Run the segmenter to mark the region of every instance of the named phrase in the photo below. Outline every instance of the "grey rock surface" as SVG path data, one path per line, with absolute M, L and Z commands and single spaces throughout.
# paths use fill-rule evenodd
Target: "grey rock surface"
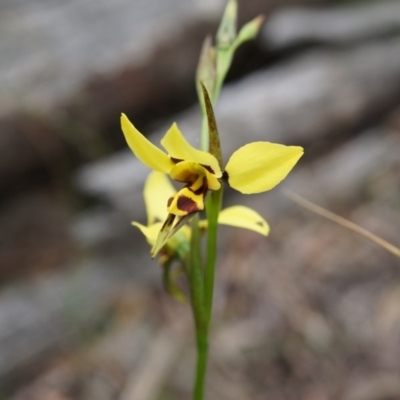
M 131 62 L 140 63 L 144 61 L 153 44 L 166 36 L 177 34 L 185 25 L 178 20 L 187 23 L 203 11 L 198 0 L 170 0 L 166 1 L 130 0 L 107 1 L 87 0 L 54 1 L 30 0 L 16 2 L 1 2 L 0 7 L 0 102 L 0 117 L 14 110 L 25 108 L 40 111 L 50 111 L 55 102 L 67 97 L 74 93 L 90 75 L 109 73 Z M 222 6 L 222 2 L 218 0 L 217 5 Z
M 0 386 L 2 390 L 23 371 L 53 352 L 70 349 L 99 326 L 105 323 L 117 293 L 125 283 L 129 282 L 139 286 L 141 282 L 157 279 L 158 271 L 152 264 L 147 251 L 143 251 L 130 240 L 128 245 L 123 249 L 120 242 L 117 254 L 111 250 L 107 243 L 101 242 L 104 251 L 98 251 L 96 256 L 86 257 L 83 261 L 64 266 L 64 271 L 58 271 L 45 274 L 38 279 L 11 285 L 0 292 Z M 114 237 L 119 234 L 114 230 Z
M 275 13 L 264 26 L 261 36 L 265 48 L 274 49 L 297 45 L 304 42 L 334 44 L 348 44 L 358 41 L 381 37 L 400 31 L 400 2 L 388 0 L 364 4 L 319 8 L 288 8 Z

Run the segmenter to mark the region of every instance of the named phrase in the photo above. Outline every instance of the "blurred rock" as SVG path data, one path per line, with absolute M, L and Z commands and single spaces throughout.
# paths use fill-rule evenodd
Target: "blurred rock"
M 296 192 L 305 196 L 309 193 L 313 193 L 314 198 L 323 201 L 328 198 L 330 203 L 338 205 L 342 202 L 348 202 L 359 197 L 361 187 L 379 171 L 386 167 L 393 166 L 399 161 L 398 155 L 400 142 L 396 132 L 382 128 L 373 128 L 362 133 L 361 137 L 350 140 L 313 164 L 313 174 L 308 168 L 302 171 L 296 170 L 297 179 L 292 179 L 292 187 Z
M 36 279 L 11 285 L 0 292 L 0 390 L 7 390 L 28 371 L 34 374 L 38 372 L 32 366 L 52 355 L 69 351 L 106 324 L 122 286 L 127 282 L 134 282 L 138 285 L 145 280 L 153 279 L 158 276 L 157 265 L 153 265 L 147 251 L 141 253 L 131 240 L 124 251 L 120 244 L 117 252 L 112 252 L 112 246 L 103 244 L 103 253 L 98 252 L 96 256 L 63 267 L 64 271 L 49 273 L 41 276 Z
M 398 375 L 389 374 L 370 378 L 359 379 L 350 389 L 343 398 L 345 400 L 378 400 L 395 399 L 400 397 L 400 383 Z
M 29 278 L 44 271 L 48 271 L 63 264 L 71 258 L 71 252 L 75 246 L 69 232 L 68 226 L 71 213 L 59 201 L 59 197 L 54 193 L 44 192 L 36 190 L 13 198 L 12 201 L 2 201 L 0 208 L 0 279 L 3 284 L 10 278 L 21 277 Z
M 321 8 L 289 8 L 275 13 L 264 26 L 261 37 L 265 49 L 279 49 L 304 44 L 323 44 L 348 45 L 358 41 L 383 38 L 400 32 L 400 5 L 398 1 L 381 1 L 362 4 Z
M 81 87 L 92 73 L 102 74 L 114 71 L 131 60 L 138 64 L 143 63 L 156 42 L 163 38 L 174 35 L 183 28 L 184 23 L 177 24 L 177 21 L 187 22 L 194 17 L 197 1 L 171 0 L 160 2 L 156 1 L 126 0 L 110 3 L 106 1 L 80 0 L 73 0 L 66 3 L 33 0 L 3 3 L 0 7 L 0 46 L 3 55 L 0 61 L 0 72 L 2 84 L 0 103 L 7 105 L 1 108 L 1 116 L 13 110 L 27 109 L 41 111 L 49 111 L 54 107 L 54 102 L 71 95 Z

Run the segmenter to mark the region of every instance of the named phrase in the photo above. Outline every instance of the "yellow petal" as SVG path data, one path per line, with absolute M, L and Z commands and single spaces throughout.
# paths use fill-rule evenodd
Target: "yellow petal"
M 220 189 L 221 188 L 221 184 L 219 180 L 212 174 L 208 171 L 206 169 L 206 173 L 208 189 L 215 191 Z
M 169 198 L 175 195 L 176 191 L 167 176 L 160 172 L 152 171 L 146 181 L 144 188 L 144 198 L 147 212 L 148 224 L 149 226 L 157 221 L 164 221 L 167 217 L 168 213 L 167 208 Z
M 221 185 L 218 179 L 212 174 L 208 170 L 197 163 L 188 161 L 182 161 L 178 163 L 171 169 L 170 174 L 171 178 L 179 182 L 184 182 L 189 184 L 193 183 L 200 177 L 205 176 L 207 179 L 207 188 L 211 190 L 220 190 Z
M 198 212 L 204 210 L 204 193 L 202 192 L 198 194 L 194 193 L 188 187 L 184 187 L 174 196 L 168 207 L 168 213 L 178 216 L 184 216 Z
M 296 146 L 288 146 L 266 142 L 255 142 L 246 145 L 237 150 L 230 158 L 226 167 L 227 177 L 229 185 L 240 192 L 246 194 L 258 193 L 270 190 L 283 180 L 288 174 L 303 154 L 303 148 Z
M 127 142 L 132 151 L 139 160 L 150 168 L 160 172 L 169 173 L 170 170 L 174 165 L 170 158 L 161 150 L 155 146 L 140 133 L 131 123 L 125 114 L 121 114 L 121 126 Z
M 205 168 L 195 162 L 187 161 L 178 162 L 171 170 L 170 175 L 171 179 L 191 185 L 193 184 L 201 178 L 205 176 L 206 172 Z
M 269 232 L 269 226 L 262 216 L 255 211 L 247 207 L 243 206 L 233 206 L 225 209 L 220 212 L 218 218 L 218 223 L 251 230 L 256 232 L 262 235 L 267 236 Z
M 210 153 L 198 150 L 191 146 L 186 140 L 180 131 L 176 123 L 174 123 L 165 135 L 161 141 L 162 145 L 173 159 L 190 161 L 210 168 L 212 173 L 218 178 L 222 175 L 217 159 Z
M 137 222 L 132 222 L 131 224 L 139 229 L 143 234 L 146 238 L 148 243 L 152 246 L 154 245 L 157 239 L 158 234 L 161 228 L 162 224 L 161 222 L 153 224 L 149 226 L 145 226 Z

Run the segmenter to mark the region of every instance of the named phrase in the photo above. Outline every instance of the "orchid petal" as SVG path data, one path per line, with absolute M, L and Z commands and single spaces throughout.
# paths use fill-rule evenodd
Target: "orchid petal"
M 121 114 L 121 126 L 127 142 L 132 151 L 139 160 L 150 168 L 160 172 L 169 173 L 174 164 L 168 155 L 154 145 L 148 140 L 134 127 L 125 114 Z
M 192 191 L 188 188 L 184 187 L 172 198 L 168 207 L 168 212 L 177 216 L 183 216 L 195 213 L 204 210 L 204 192 L 197 194 Z
M 137 222 L 132 222 L 131 224 L 139 229 L 143 234 L 146 238 L 148 243 L 152 246 L 154 245 L 157 239 L 158 234 L 162 226 L 162 223 L 160 222 L 147 226 L 145 226 Z
M 183 161 L 176 164 L 170 172 L 171 179 L 181 182 L 185 182 L 187 183 L 195 180 L 197 176 L 205 176 L 207 179 L 207 189 L 214 190 L 220 190 L 221 184 L 217 178 L 212 174 L 208 170 L 197 163 L 189 161 Z
M 233 206 L 222 210 L 219 214 L 218 219 L 218 223 L 251 230 L 256 232 L 264 236 L 268 235 L 270 229 L 268 224 L 262 216 L 252 209 L 244 206 Z
M 176 160 L 184 160 L 193 162 L 210 168 L 211 172 L 218 178 L 222 175 L 217 159 L 210 153 L 195 149 L 186 140 L 180 131 L 176 123 L 174 123 L 165 135 L 161 141 L 162 146 L 166 149 L 170 157 Z
M 168 199 L 175 195 L 176 191 L 167 176 L 161 172 L 153 171 L 147 179 L 144 188 L 144 198 L 146 207 L 148 222 L 148 226 L 158 221 L 164 221 L 167 217 L 168 214 L 167 209 Z
M 270 190 L 283 180 L 288 174 L 303 154 L 303 148 L 296 146 L 288 146 L 266 142 L 255 142 L 246 145 L 237 150 L 230 158 L 226 167 L 227 179 L 229 185 L 240 192 L 246 194 L 258 193 Z

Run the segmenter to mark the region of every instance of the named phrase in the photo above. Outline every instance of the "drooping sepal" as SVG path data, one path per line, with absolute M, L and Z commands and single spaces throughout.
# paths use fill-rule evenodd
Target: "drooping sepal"
M 176 192 L 169 179 L 166 174 L 156 171 L 152 171 L 149 175 L 145 183 L 144 190 L 144 197 L 148 221 L 148 227 L 156 222 L 163 222 L 167 216 L 167 202 L 169 198 L 173 196 Z
M 143 225 L 135 221 L 134 220 L 131 224 L 139 229 L 145 237 L 148 243 L 152 246 L 154 245 L 157 239 L 160 230 L 163 223 L 159 222 L 155 223 L 148 226 Z
M 238 206 L 233 206 L 223 209 L 219 212 L 218 219 L 218 224 L 220 224 L 251 230 L 264 236 L 268 235 L 270 230 L 269 226 L 267 222 L 259 213 L 254 210 L 250 208 L 245 206 L 237 205 Z M 201 220 L 199 223 L 199 227 L 202 229 L 208 229 L 208 220 Z
M 219 214 L 218 219 L 218 223 L 221 224 L 247 229 L 258 233 L 264 236 L 267 236 L 270 230 L 269 225 L 261 215 L 254 210 L 250 208 L 243 206 L 237 205 L 239 206 L 233 206 L 223 209 Z

